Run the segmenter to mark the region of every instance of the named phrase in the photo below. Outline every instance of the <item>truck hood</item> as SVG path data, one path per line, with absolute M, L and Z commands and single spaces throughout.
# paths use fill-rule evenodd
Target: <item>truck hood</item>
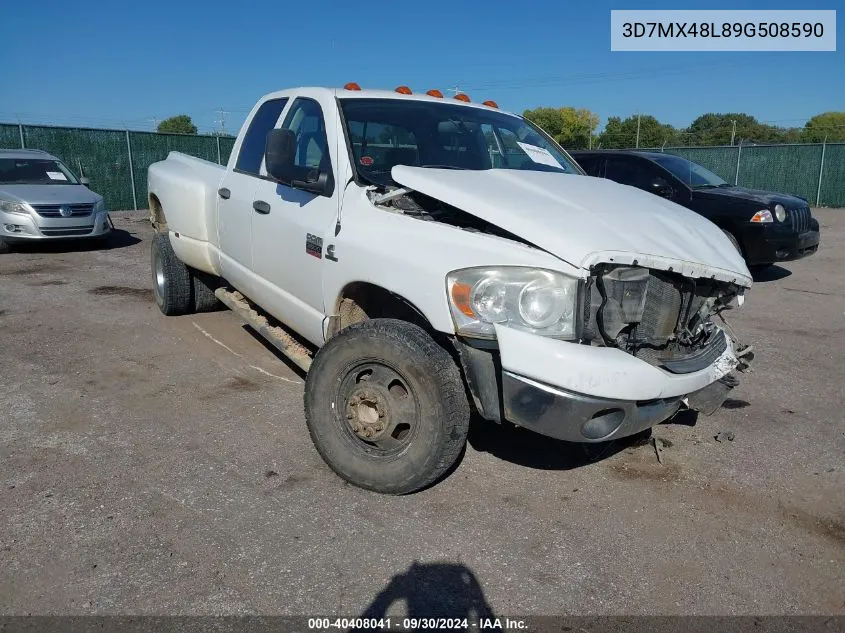
M 102 196 L 93 192 L 83 185 L 63 184 L 52 185 L 0 184 L 0 198 L 37 205 L 46 204 L 93 204 L 101 200 Z
M 690 277 L 710 277 L 747 286 L 751 286 L 751 276 L 741 255 L 721 230 L 705 218 L 687 209 L 655 195 L 605 179 L 548 172 L 497 169 L 489 170 L 455 170 L 413 167 L 400 165 L 393 168 L 391 174 L 395 182 L 458 208 L 520 237 L 573 265 L 587 269 L 600 262 L 636 265 L 664 270 L 671 270 Z

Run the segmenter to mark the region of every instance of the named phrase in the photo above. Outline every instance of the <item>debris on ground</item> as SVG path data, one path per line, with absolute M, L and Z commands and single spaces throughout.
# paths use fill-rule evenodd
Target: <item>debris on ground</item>
M 662 453 L 664 450 L 672 445 L 669 441 L 652 435 L 651 442 L 654 449 L 658 462 L 662 464 L 663 462 Z
M 720 432 L 713 438 L 717 441 L 721 443 L 726 442 L 730 442 L 734 441 L 735 437 L 735 433 L 728 431 Z

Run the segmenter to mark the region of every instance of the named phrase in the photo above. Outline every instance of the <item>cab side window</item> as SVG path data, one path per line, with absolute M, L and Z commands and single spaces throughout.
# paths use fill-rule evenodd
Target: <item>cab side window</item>
M 594 155 L 577 155 L 573 157 L 589 176 L 598 176 L 598 169 L 600 162 L 599 156 Z
M 258 176 L 264 156 L 267 133 L 275 127 L 288 100 L 287 98 L 267 100 L 257 110 L 244 136 L 235 167 L 236 171 Z
M 294 164 L 298 167 L 313 169 L 317 167 L 321 171 L 330 171 L 331 166 L 325 129 L 325 124 L 321 108 L 316 101 L 304 98 L 298 98 L 293 104 L 281 128 L 291 130 L 296 136 L 296 149 Z
M 644 189 L 648 188 L 652 175 L 648 162 L 634 157 L 622 156 L 608 156 L 606 160 L 605 173 L 605 177 L 619 183 Z

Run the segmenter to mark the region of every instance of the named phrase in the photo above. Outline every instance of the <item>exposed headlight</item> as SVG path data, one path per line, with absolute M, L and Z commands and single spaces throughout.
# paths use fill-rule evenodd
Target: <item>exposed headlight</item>
M 0 199 L 0 211 L 27 215 L 29 214 L 28 207 L 25 203 L 16 202 L 7 200 Z
M 774 208 L 775 212 L 775 216 L 779 222 L 784 222 L 786 218 L 786 211 L 783 205 L 777 203 Z
M 458 333 L 472 337 L 495 338 L 494 324 L 498 323 L 517 329 L 541 335 L 565 339 L 577 338 L 577 325 L 579 280 L 553 271 L 532 268 L 514 267 L 497 267 L 493 268 L 471 268 L 454 271 L 447 276 L 447 290 L 452 316 Z
M 773 223 L 773 218 L 772 213 L 768 209 L 764 209 L 757 212 L 753 215 L 750 221 L 754 223 Z

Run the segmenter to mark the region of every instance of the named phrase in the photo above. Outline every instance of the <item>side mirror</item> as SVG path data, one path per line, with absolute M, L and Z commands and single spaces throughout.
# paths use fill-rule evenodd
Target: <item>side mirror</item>
M 294 164 L 297 147 L 297 140 L 295 135 L 291 130 L 275 129 L 268 132 L 265 148 L 265 164 L 268 175 L 277 182 L 322 196 L 331 196 L 334 188 L 333 175 L 329 172 L 322 172 L 317 168 L 311 168 Z
M 674 190 L 668 181 L 661 177 L 657 177 L 650 183 L 650 191 L 655 194 L 667 198 L 672 198 L 674 195 Z
M 86 177 L 83 176 L 78 179 L 79 183 L 80 184 L 84 186 L 89 186 L 90 184 L 90 180 Z

